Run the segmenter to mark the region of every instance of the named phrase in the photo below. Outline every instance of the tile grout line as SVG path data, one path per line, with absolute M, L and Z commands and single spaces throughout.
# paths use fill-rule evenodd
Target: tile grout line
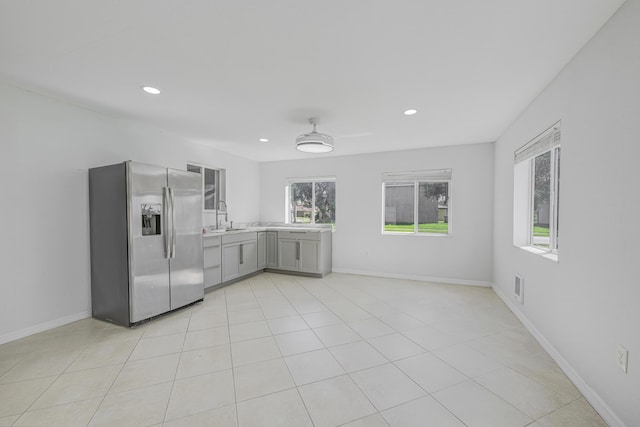
M 165 408 L 162 423 L 165 423 L 169 407 L 175 386 L 176 379 L 178 370 L 180 366 L 180 362 L 181 362 L 187 335 L 189 331 L 189 326 L 191 322 L 191 318 L 193 315 L 193 311 L 190 307 L 190 311 L 189 321 L 187 322 L 187 326 L 185 330 L 182 345 L 182 349 L 179 354 L 178 361 L 174 372 L 173 379 L 171 382 L 171 387 Z
M 266 306 L 271 316 L 277 314 L 275 310 L 279 309 L 277 305 L 267 307 L 271 301 L 276 302 L 277 300 L 269 300 L 269 298 L 282 298 L 283 304 L 285 300 L 302 321 L 301 325 L 306 325 L 313 335 L 319 341 L 322 346 L 320 348 L 292 354 L 288 356 L 284 356 L 280 350 L 278 359 L 283 360 L 291 378 L 293 378 L 292 371 L 288 364 L 286 362 L 286 358 L 292 356 L 296 356 L 321 350 L 330 353 L 331 359 L 341 367 L 344 373 L 326 378 L 325 378 L 300 385 L 295 384 L 295 379 L 293 382 L 295 386 L 282 390 L 265 394 L 251 399 L 246 399 L 241 402 L 245 402 L 249 400 L 256 399 L 273 394 L 294 388 L 296 388 L 297 394 L 299 398 L 302 402 L 306 412 L 312 424 L 315 424 L 312 418 L 306 403 L 302 397 L 301 387 L 321 382 L 342 376 L 347 376 L 351 382 L 355 383 L 358 390 L 369 402 L 378 415 L 384 419 L 382 411 L 378 410 L 357 382 L 355 381 L 353 376 L 359 372 L 365 371 L 371 369 L 387 364 L 391 365 L 401 373 L 408 378 L 418 387 L 427 394 L 424 396 L 429 396 L 441 407 L 458 420 L 462 421 L 433 395 L 446 390 L 455 387 L 465 382 L 469 381 L 479 387 L 486 392 L 489 392 L 490 395 L 496 397 L 501 401 L 521 414 L 532 420 L 528 424 L 535 424 L 536 421 L 562 410 L 564 408 L 572 405 L 584 398 L 584 397 L 578 390 L 577 395 L 574 395 L 568 387 L 567 388 L 561 380 L 554 375 L 548 376 L 539 376 L 538 371 L 543 368 L 546 372 L 546 365 L 541 358 L 540 361 L 541 365 L 535 364 L 536 369 L 532 370 L 530 374 L 538 376 L 531 376 L 527 373 L 529 369 L 520 369 L 514 365 L 515 361 L 511 356 L 520 354 L 521 351 L 525 351 L 529 348 L 528 343 L 527 336 L 520 332 L 517 326 L 508 326 L 507 319 L 503 319 L 503 316 L 498 316 L 493 320 L 487 316 L 483 317 L 481 312 L 477 310 L 469 313 L 469 315 L 465 317 L 465 321 L 456 326 L 452 329 L 448 327 L 444 327 L 454 331 L 452 332 L 447 332 L 432 326 L 428 323 L 422 321 L 421 318 L 415 317 L 408 312 L 411 311 L 415 313 L 420 313 L 416 310 L 425 306 L 410 299 L 415 295 L 418 295 L 417 291 L 413 291 L 415 287 L 403 286 L 398 289 L 401 295 L 397 298 L 393 298 L 393 294 L 389 293 L 392 303 L 388 304 L 390 308 L 396 308 L 400 307 L 399 314 L 405 314 L 419 322 L 425 326 L 430 327 L 442 334 L 451 335 L 458 331 L 457 327 L 464 327 L 465 322 L 471 322 L 475 318 L 481 323 L 478 323 L 479 328 L 474 329 L 474 331 L 485 331 L 485 333 L 473 338 L 453 344 L 450 344 L 433 350 L 429 350 L 417 342 L 405 335 L 406 330 L 403 332 L 393 327 L 388 323 L 384 321 L 379 317 L 371 312 L 362 304 L 355 301 L 369 301 L 368 296 L 373 298 L 381 303 L 385 302 L 377 296 L 383 294 L 383 283 L 377 282 L 371 284 L 372 286 L 370 291 L 363 289 L 367 283 L 358 281 L 345 280 L 343 285 L 350 285 L 345 287 L 345 289 L 339 288 L 340 284 L 339 277 L 334 280 L 325 280 L 323 279 L 317 282 L 312 282 L 305 279 L 298 279 L 297 277 L 287 276 L 283 275 L 284 280 L 279 280 L 279 276 L 274 278 L 270 275 L 266 277 L 270 285 L 262 287 L 262 282 L 257 281 L 253 282 L 250 277 L 243 285 L 240 281 L 241 286 L 233 289 L 230 287 L 226 288 L 221 294 L 224 299 L 224 306 L 226 310 L 226 332 L 229 338 L 229 344 L 228 353 L 231 360 L 231 367 L 234 390 L 234 399 L 236 422 L 240 422 L 239 418 L 238 403 L 236 385 L 235 370 L 236 368 L 233 363 L 233 355 L 231 339 L 231 326 L 229 322 L 230 318 L 229 303 L 231 301 L 230 297 L 237 297 L 237 303 L 236 307 L 243 307 L 239 312 L 244 310 L 244 304 L 247 304 L 251 298 L 251 304 L 257 304 L 257 308 L 259 308 L 262 315 L 262 319 L 261 321 L 266 323 L 267 327 L 271 334 L 263 338 L 269 337 L 275 340 L 276 336 L 294 332 L 302 332 L 300 331 L 290 331 L 275 335 L 269 321 L 290 316 L 281 316 L 268 319 L 265 315 L 265 308 Z M 501 369 L 512 371 L 515 374 L 533 382 L 529 385 L 531 385 L 535 391 L 537 388 L 533 383 L 538 385 L 551 392 L 562 395 L 567 398 L 568 402 L 535 419 L 524 412 L 514 405 L 507 401 L 495 392 L 494 392 L 488 387 L 477 381 L 484 376 Z M 380 355 L 385 361 L 384 363 L 361 369 L 355 370 L 351 372 L 347 372 L 331 351 L 334 348 L 346 345 L 353 344 L 357 342 L 362 342 L 372 347 L 373 350 L 380 354 L 380 351 L 369 343 L 370 339 L 383 337 L 392 334 L 397 334 L 405 338 L 410 342 L 414 344 L 419 348 L 425 350 L 416 355 L 409 355 L 396 360 L 391 360 L 383 354 Z M 431 393 L 419 384 L 407 373 L 400 368 L 397 363 L 420 355 L 422 354 L 429 354 L 439 361 L 450 367 L 454 371 L 460 373 L 465 380 L 463 382 L 454 384 L 440 389 Z M 55 377 L 49 385 L 45 387 L 43 391 L 38 394 L 36 398 L 32 400 L 29 406 L 19 414 L 16 414 L 17 418 L 12 423 L 17 423 L 19 419 L 31 410 L 37 401 L 53 387 L 60 378 L 67 374 L 76 373 L 102 368 L 113 367 L 112 371 L 115 373 L 115 377 L 111 382 L 106 392 L 102 396 L 98 396 L 89 399 L 85 398 L 71 402 L 63 403 L 42 409 L 46 409 L 87 401 L 93 399 L 99 398 L 100 401 L 93 412 L 90 421 L 97 420 L 96 415 L 113 389 L 115 384 L 122 374 L 127 363 L 132 362 L 131 357 L 137 346 L 145 337 L 145 331 L 143 330 L 141 335 L 136 338 L 133 347 L 129 350 L 128 355 L 118 370 L 114 367 L 118 363 L 111 363 L 101 366 L 92 367 L 69 372 L 70 367 L 79 360 L 86 351 L 92 347 L 92 345 L 79 346 L 79 352 L 79 353 L 70 359 L 70 361 L 62 371 L 61 373 L 52 375 L 49 377 Z M 474 376 L 468 375 L 461 371 L 445 359 L 434 352 L 443 349 L 451 348 L 462 344 L 467 345 L 479 355 L 486 357 L 496 364 L 495 369 L 492 369 Z M 363 338 L 362 334 L 354 329 L 350 324 L 356 322 L 361 321 L 356 317 L 356 313 L 360 317 L 366 313 L 372 317 L 361 320 L 374 319 L 394 331 L 384 335 L 367 338 Z M 343 343 L 327 346 L 316 330 L 332 326 L 343 328 L 345 325 L 347 330 L 354 334 L 350 339 L 353 338 L 359 337 L 359 341 L 350 341 Z M 338 319 L 340 320 L 340 323 L 335 325 L 325 325 L 314 328 L 313 329 L 300 310 L 306 311 L 305 307 L 307 304 L 309 309 L 316 309 L 316 303 L 319 307 L 323 307 L 326 311 L 326 313 L 330 313 Z M 187 324 L 187 329 L 182 338 L 182 347 L 178 352 L 169 354 L 175 354 L 179 353 L 178 362 L 173 374 L 173 380 L 164 382 L 164 383 L 171 382 L 171 389 L 169 393 L 169 397 L 164 412 L 163 422 L 167 422 L 166 418 L 168 413 L 169 404 L 173 394 L 178 370 L 183 359 L 183 353 L 185 353 L 185 346 L 187 335 L 189 332 L 189 327 L 195 320 L 193 317 L 194 313 L 191 309 L 190 311 Z M 62 337 L 72 337 L 79 336 L 80 338 L 90 331 L 74 330 L 69 333 L 67 332 L 58 336 Z M 335 331 L 326 331 L 331 333 L 327 342 L 332 343 L 341 341 L 341 339 L 335 340 L 331 338 L 336 337 L 341 338 L 342 329 L 338 329 Z M 363 313 L 358 312 L 354 313 L 354 317 L 344 310 L 349 308 L 349 304 L 363 311 Z M 424 395 L 404 402 L 385 409 L 385 411 L 389 409 L 396 408 L 422 398 Z M 464 307 L 468 306 L 469 301 L 463 294 L 460 299 L 460 307 Z M 110 336 L 110 331 L 106 328 L 99 330 L 99 332 L 105 331 L 105 337 L 99 336 L 98 339 L 105 339 Z M 170 356 L 162 354 L 157 356 L 134 360 L 137 362 L 161 357 Z M 81 341 L 75 342 L 77 340 L 69 339 L 68 343 L 73 345 L 74 349 L 76 344 L 81 344 Z M 448 358 L 457 364 L 456 365 L 464 367 L 467 364 L 459 365 L 457 357 Z M 441 313 L 444 322 L 447 318 L 453 318 L 445 312 Z M 407 324 L 402 322 L 403 319 L 399 319 L 399 322 L 393 322 L 399 326 Z M 450 355 L 455 356 L 454 350 L 451 350 L 452 352 L 442 354 L 447 357 Z M 510 393 L 506 394 L 502 392 L 502 388 L 496 389 L 508 398 L 510 398 Z M 215 311 L 222 311 L 222 306 L 218 307 L 216 302 Z M 256 339 L 257 338 L 248 338 L 237 342 L 243 342 Z M 538 352 L 531 355 L 533 362 L 538 355 Z M 546 353 L 543 348 L 538 356 L 542 357 Z M 347 317 L 339 316 L 336 311 L 337 309 Z M 123 391 L 125 392 L 138 389 L 145 387 L 135 387 L 132 389 Z M 241 366 L 247 366 L 262 362 L 253 362 Z M 486 306 L 485 310 L 490 309 L 490 305 L 488 303 L 482 305 Z M 356 320 L 349 322 L 345 320 L 352 317 Z M 203 375 L 202 373 L 188 377 L 190 378 Z M 376 326 L 382 328 L 382 326 L 374 323 L 371 327 Z M 430 340 L 421 340 L 426 344 L 430 342 Z M 19 365 L 21 361 L 17 361 L 13 366 Z M 371 414 L 363 417 L 357 419 L 366 418 L 374 414 Z M 47 378 L 47 376 L 34 378 L 33 379 Z M 362 331 L 368 336 L 367 329 Z M 213 347 L 218 347 L 224 344 L 213 345 Z M 424 314 L 430 319 L 431 314 Z M 203 348 L 211 348 L 210 344 Z M 388 285 L 394 285 L 390 282 L 388 283 L 384 282 Z M 165 336 L 167 334 L 162 334 L 157 337 Z M 274 296 L 271 292 L 278 292 Z M 7 372 L 13 370 L 12 366 Z M 419 300 L 422 301 L 426 299 L 426 297 Z M 222 315 L 218 318 L 222 321 Z M 498 337 L 494 339 L 490 339 L 490 337 Z M 387 314 L 383 314 L 380 316 L 384 317 Z M 178 418 L 185 418 L 191 415 L 186 415 L 188 416 Z M 53 363 L 49 366 L 56 366 Z M 320 313 L 315 311 L 310 313 Z M 425 337 L 429 337 L 428 332 Z M 512 382 L 507 382 L 507 386 Z M 295 304 L 291 301 L 297 301 Z M 15 383 L 19 383 L 23 381 L 18 381 Z M 231 405 L 222 405 L 226 407 Z M 358 419 L 346 422 L 356 421 Z M 245 321 L 238 324 L 246 323 Z M 473 369 L 478 370 L 475 366 Z M 6 375 L 5 371 L 2 376 Z M 438 313 L 437 309 L 434 313 Z M 327 334 L 323 333 L 323 337 Z M 63 343 L 67 343 L 66 339 Z M 34 345 L 38 345 L 37 341 Z M 194 349 L 192 350 L 197 350 L 202 348 Z M 401 298 L 404 298 L 404 303 Z M 85 358 L 85 360 L 89 361 L 90 360 Z M 279 348 L 276 341 L 277 348 Z M 492 386 L 494 386 L 490 383 L 488 384 Z M 51 342 L 48 339 L 47 342 Z M 499 328 L 495 330 L 494 328 Z M 78 351 L 77 349 L 73 351 Z M 420 378 L 419 376 L 415 378 Z
M 234 403 L 236 425 L 239 425 L 239 416 L 238 409 L 236 392 L 235 373 L 233 361 L 233 353 L 230 335 L 230 329 L 229 310 L 227 294 L 227 289 L 223 287 L 223 294 L 225 303 L 225 307 L 227 322 L 227 332 L 229 336 L 229 351 L 231 366 L 231 371 L 234 390 L 233 389 Z
M 384 418 L 378 409 L 368 396 L 360 386 L 353 378 L 351 375 L 351 373 L 346 370 L 339 361 L 335 359 L 334 355 L 329 351 L 329 347 L 325 345 L 325 349 L 331 356 L 342 368 L 345 372 L 345 374 L 349 379 L 357 388 L 360 392 L 367 400 L 371 406 L 375 411 L 374 413 L 366 415 L 365 417 L 367 417 L 375 414 L 379 414 L 384 420 Z M 350 331 L 351 330 L 363 340 L 361 341 L 367 342 L 361 335 L 349 327 Z M 360 417 L 355 419 L 346 421 L 345 424 L 355 421 L 364 417 Z M 333 313 L 337 316 L 346 324 L 342 318 L 335 313 Z M 316 381 L 319 382 L 324 381 L 327 379 Z M 383 354 L 382 357 L 386 358 Z M 377 366 L 382 366 L 381 364 Z M 324 344 L 325 343 L 320 340 Z
M 393 366 L 406 377 L 414 384 L 427 394 L 420 396 L 416 398 L 385 409 L 386 410 L 396 407 L 401 406 L 410 402 L 423 398 L 427 396 L 431 397 L 434 401 L 455 418 L 459 420 L 463 425 L 467 425 L 461 420 L 446 407 L 434 398 L 429 391 L 425 389 L 419 384 L 409 375 L 400 368 L 395 362 L 402 360 L 408 359 L 420 355 L 412 355 L 402 359 L 392 360 L 382 354 L 382 358 L 383 357 Z M 382 365 L 378 365 L 360 370 L 349 372 L 345 371 L 351 380 L 360 390 L 365 397 L 369 400 L 373 407 L 386 423 L 386 420 L 382 414 L 382 412 L 371 402 L 369 398 L 359 385 L 351 376 L 352 373 L 360 372 L 380 366 L 384 366 Z M 380 321 L 403 336 L 405 335 L 392 326 L 380 319 L 375 315 L 367 310 L 365 308 L 354 302 L 356 305 L 373 316 L 376 319 Z M 417 345 L 426 352 L 420 354 L 430 354 L 430 351 L 425 349 L 417 343 L 414 343 Z M 353 331 L 357 334 L 367 343 L 373 347 L 368 341 L 369 340 L 363 338 L 357 331 Z M 469 377 L 460 372 L 465 378 L 469 379 Z M 415 342 L 408 337 L 405 337 L 413 342 Z
M 53 385 L 58 379 L 64 375 L 66 371 L 80 356 L 89 346 L 85 345 L 82 349 L 64 369 L 56 377 L 31 403 L 19 416 L 14 423 L 18 422 L 20 418 L 26 414 L 33 406 Z M 52 377 L 53 375 L 49 376 L 46 376 L 34 378 L 31 378 L 27 380 L 22 380 L 24 381 L 47 378 L 48 377 Z M 64 404 L 50 406 L 53 407 L 64 405 Z M 88 399 L 84 399 L 79 401 L 90 400 Z M 18 361 L 15 366 L 19 363 Z M 74 402 L 68 402 L 71 403 L 76 403 Z M 48 409 L 46 408 L 40 408 L 43 409 Z M 69 334 L 70 336 L 74 334 Z M 64 334 L 61 336 L 65 336 Z
M 113 386 L 121 374 L 131 355 L 144 335 L 144 331 L 136 341 L 136 345 L 134 345 L 128 355 L 117 374 L 111 383 L 105 394 L 103 395 L 101 400 L 99 404 L 98 404 L 87 425 L 91 423 L 101 407 Z
M 315 423 L 301 393 L 299 386 L 296 382 L 290 367 L 286 362 L 285 355 L 282 358 L 288 371 L 291 378 L 294 384 L 296 392 L 299 398 L 312 425 L 315 426 Z M 283 296 L 292 306 L 300 318 L 306 323 L 304 319 L 286 296 L 283 293 Z M 277 286 L 274 282 L 274 285 L 277 289 Z M 279 288 L 278 289 L 279 292 L 282 293 Z
M 579 397 L 566 404 L 565 404 L 542 416 L 534 419 L 533 423 L 537 422 L 537 421 L 561 410 L 562 409 L 571 405 L 578 401 L 578 400 L 585 399 L 584 396 L 580 395 Z

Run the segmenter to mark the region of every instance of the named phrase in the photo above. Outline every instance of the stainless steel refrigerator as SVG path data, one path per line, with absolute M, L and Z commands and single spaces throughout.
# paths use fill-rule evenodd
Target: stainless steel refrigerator
M 92 311 L 93 317 L 129 326 L 201 300 L 204 296 L 203 272 L 202 225 L 202 182 L 200 174 L 128 161 L 124 163 L 89 169 L 90 212 L 91 287 Z

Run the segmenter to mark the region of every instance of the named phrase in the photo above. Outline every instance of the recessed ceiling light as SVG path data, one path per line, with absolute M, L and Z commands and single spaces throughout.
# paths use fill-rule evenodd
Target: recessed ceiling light
M 260 138 L 259 141 L 262 142 L 269 142 L 269 139 L 265 138 Z
M 417 113 L 417 110 L 413 109 L 407 109 L 409 110 L 405 110 L 404 113 L 406 115 L 413 115 Z
M 150 86 L 141 86 L 141 89 L 146 92 L 150 94 L 154 94 L 155 95 L 160 94 L 160 90 L 154 87 Z

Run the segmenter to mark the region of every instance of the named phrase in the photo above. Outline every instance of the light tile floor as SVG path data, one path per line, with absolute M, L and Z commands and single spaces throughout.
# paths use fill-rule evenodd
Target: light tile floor
M 206 294 L 205 301 L 134 328 L 125 328 L 89 318 L 0 346 L 0 426 L 58 425 L 63 426 L 321 426 L 607 426 L 602 419 L 491 289 L 339 274 L 317 279 L 265 273 Z

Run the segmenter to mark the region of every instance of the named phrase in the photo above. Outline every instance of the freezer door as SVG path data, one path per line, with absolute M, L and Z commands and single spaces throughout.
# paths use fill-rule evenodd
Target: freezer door
M 197 173 L 168 169 L 168 181 L 172 196 L 173 215 L 175 220 L 173 242 L 173 255 L 170 260 L 170 276 L 171 310 L 175 309 L 204 298 L 203 257 L 202 230 L 202 183 L 201 176 Z
M 167 168 L 132 162 L 127 162 L 128 215 L 129 245 L 130 297 L 129 301 L 130 322 L 134 323 L 170 311 L 170 297 L 169 264 L 167 257 L 168 219 L 166 198 L 163 194 L 163 189 L 167 187 Z

